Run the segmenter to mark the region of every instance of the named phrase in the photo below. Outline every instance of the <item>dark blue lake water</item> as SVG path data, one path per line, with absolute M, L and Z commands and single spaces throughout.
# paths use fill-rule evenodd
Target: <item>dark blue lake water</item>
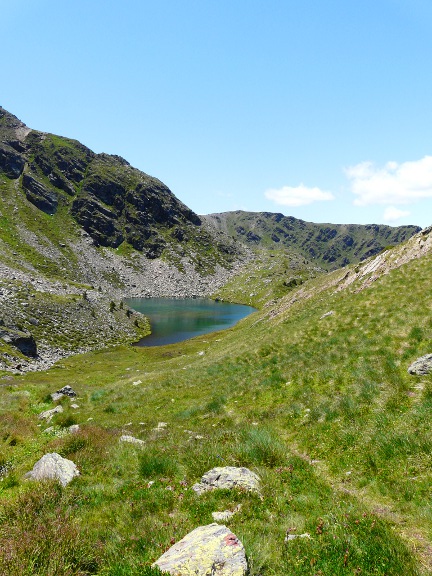
M 197 336 L 232 327 L 240 320 L 256 310 L 250 306 L 218 302 L 206 299 L 178 299 L 156 298 L 132 298 L 126 300 L 126 304 L 131 308 L 144 314 L 149 318 L 152 334 L 139 341 L 136 345 L 141 346 L 157 346 L 179 342 Z

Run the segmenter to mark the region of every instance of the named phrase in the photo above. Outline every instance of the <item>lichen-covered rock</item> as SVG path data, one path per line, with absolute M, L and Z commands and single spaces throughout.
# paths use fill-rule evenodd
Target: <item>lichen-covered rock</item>
M 48 453 L 43 456 L 34 466 L 30 472 L 26 474 L 27 478 L 38 481 L 50 479 L 58 480 L 64 487 L 71 482 L 74 477 L 79 476 L 79 472 L 74 462 L 63 457 L 56 453 Z
M 260 479 L 257 474 L 244 467 L 234 467 L 229 466 L 225 467 L 216 467 L 204 474 L 200 483 L 197 483 L 191 487 L 195 492 L 199 494 L 216 489 L 227 489 L 240 488 L 245 490 L 259 492 L 259 487 Z
M 54 408 L 43 412 L 38 415 L 39 420 L 44 420 L 48 423 L 50 422 L 55 414 L 64 412 L 63 411 L 63 406 L 59 405 Z
M 206 526 L 198 527 L 173 546 L 154 563 L 161 571 L 170 573 L 174 576 L 195 576 L 199 575 L 226 576 L 244 576 L 247 571 L 247 562 L 243 545 L 233 533 L 225 526 L 214 523 Z
M 432 354 L 428 354 L 419 358 L 413 363 L 409 366 L 408 371 L 410 374 L 417 375 L 424 375 L 429 374 L 432 370 Z

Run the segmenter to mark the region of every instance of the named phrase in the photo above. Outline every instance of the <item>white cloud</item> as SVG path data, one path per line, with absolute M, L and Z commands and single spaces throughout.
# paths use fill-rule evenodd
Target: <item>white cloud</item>
M 294 207 L 297 207 L 311 204 L 318 201 L 327 201 L 335 199 L 332 193 L 324 191 L 317 187 L 309 188 L 301 184 L 299 186 L 293 187 L 285 186 L 279 189 L 268 189 L 265 193 L 265 197 L 279 205 Z
M 389 204 L 394 205 L 409 204 L 424 198 L 432 198 L 432 156 L 426 156 L 422 159 L 405 163 L 389 162 L 382 167 L 376 167 L 372 162 L 364 162 L 346 169 L 345 172 L 351 183 L 352 192 L 358 197 L 353 201 L 356 206 L 364 206 L 378 204 Z
M 394 222 L 402 218 L 410 215 L 410 212 L 408 211 L 401 210 L 393 206 L 390 206 L 385 209 L 383 217 L 385 222 L 390 222 L 388 223 Z

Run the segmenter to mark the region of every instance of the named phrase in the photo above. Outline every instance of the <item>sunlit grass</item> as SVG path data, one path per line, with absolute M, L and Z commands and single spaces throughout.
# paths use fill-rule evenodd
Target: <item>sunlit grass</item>
M 8 378 L 0 389 L 1 422 L 0 465 L 8 463 L 0 483 L 0 494 L 5 506 L 1 514 L 1 535 L 23 567 L 44 534 L 33 495 L 42 489 L 22 478 L 44 452 L 55 451 L 77 463 L 82 475 L 66 488 L 50 487 L 46 496 L 47 516 L 55 509 L 64 521 L 64 534 L 79 538 L 78 557 L 68 551 L 61 532 L 51 545 L 44 543 L 44 574 L 49 574 L 48 555 L 57 563 L 55 542 L 70 564 L 67 569 L 59 562 L 56 574 L 141 575 L 172 541 L 180 539 L 196 526 L 212 522 L 211 511 L 242 508 L 228 523 L 246 547 L 251 576 L 285 574 L 344 574 L 420 575 L 421 540 L 404 540 L 409 531 L 429 540 L 432 512 L 430 496 L 432 447 L 430 416 L 432 405 L 432 377 L 410 377 L 406 367 L 418 356 L 430 351 L 432 333 L 431 258 L 422 258 L 380 279 L 364 292 L 325 290 L 282 311 L 284 302 L 276 303 L 274 318 L 267 309 L 242 321 L 237 328 L 163 348 L 122 347 L 66 359 L 48 372 Z M 220 465 L 248 466 L 261 477 L 261 494 L 221 491 L 197 496 L 190 488 L 207 470 Z M 64 403 L 65 412 L 53 418 L 54 433 L 46 434 L 36 414 L 53 406 L 48 395 L 68 383 L 77 391 L 76 410 Z M 16 518 L 23 498 L 34 504 L 25 504 L 27 526 L 35 533 L 33 540 L 18 542 Z M 145 441 L 144 447 L 118 442 L 121 434 L 133 435 Z M 80 423 L 81 431 L 73 436 L 62 433 L 71 421 Z M 284 543 L 286 532 L 312 536 Z

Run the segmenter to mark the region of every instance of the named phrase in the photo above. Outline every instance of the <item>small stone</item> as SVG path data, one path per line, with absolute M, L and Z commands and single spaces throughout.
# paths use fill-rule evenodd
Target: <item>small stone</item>
M 210 525 L 198 527 L 176 543 L 152 565 L 158 567 L 161 571 L 169 573 L 174 576 L 210 575 L 215 576 L 244 576 L 247 571 L 247 562 L 243 545 L 233 533 L 225 526 L 214 523 Z
M 326 313 L 321 316 L 320 319 L 323 319 L 334 314 L 336 312 L 332 311 L 330 311 Z
M 48 423 L 50 422 L 55 414 L 64 412 L 63 411 L 63 407 L 60 405 L 52 409 L 43 412 L 38 415 L 39 420 L 44 420 Z
M 284 541 L 287 542 L 292 541 L 299 538 L 304 538 L 311 539 L 311 537 L 309 533 L 305 533 L 303 534 L 298 534 L 300 535 L 292 534 L 287 534 Z
M 145 441 L 141 440 L 129 435 L 122 435 L 119 440 L 121 442 L 125 442 L 137 445 L 145 445 Z
M 241 509 L 241 505 L 239 504 L 233 511 L 227 510 L 226 510 L 222 512 L 212 512 L 212 516 L 215 521 L 217 522 L 226 521 L 228 520 Z
M 33 470 L 26 474 L 26 477 L 30 479 L 39 481 L 49 479 L 56 479 L 65 487 L 74 477 L 79 476 L 79 472 L 74 462 L 63 457 L 56 453 L 47 453 L 34 465 Z
M 80 426 L 78 424 L 74 424 L 74 425 L 69 426 L 68 431 L 73 434 L 78 433 L 80 430 Z
M 227 489 L 240 488 L 249 491 L 259 492 L 259 487 L 260 479 L 255 473 L 244 467 L 234 467 L 229 466 L 225 467 L 216 467 L 204 474 L 200 483 L 197 483 L 191 487 L 199 495 L 205 492 L 217 489 Z
M 153 431 L 161 431 L 167 428 L 167 423 L 165 422 L 159 422 L 157 426 L 158 427 L 153 428 Z
M 419 358 L 408 367 L 408 372 L 413 375 L 424 375 L 429 374 L 432 370 L 432 354 L 428 354 Z

